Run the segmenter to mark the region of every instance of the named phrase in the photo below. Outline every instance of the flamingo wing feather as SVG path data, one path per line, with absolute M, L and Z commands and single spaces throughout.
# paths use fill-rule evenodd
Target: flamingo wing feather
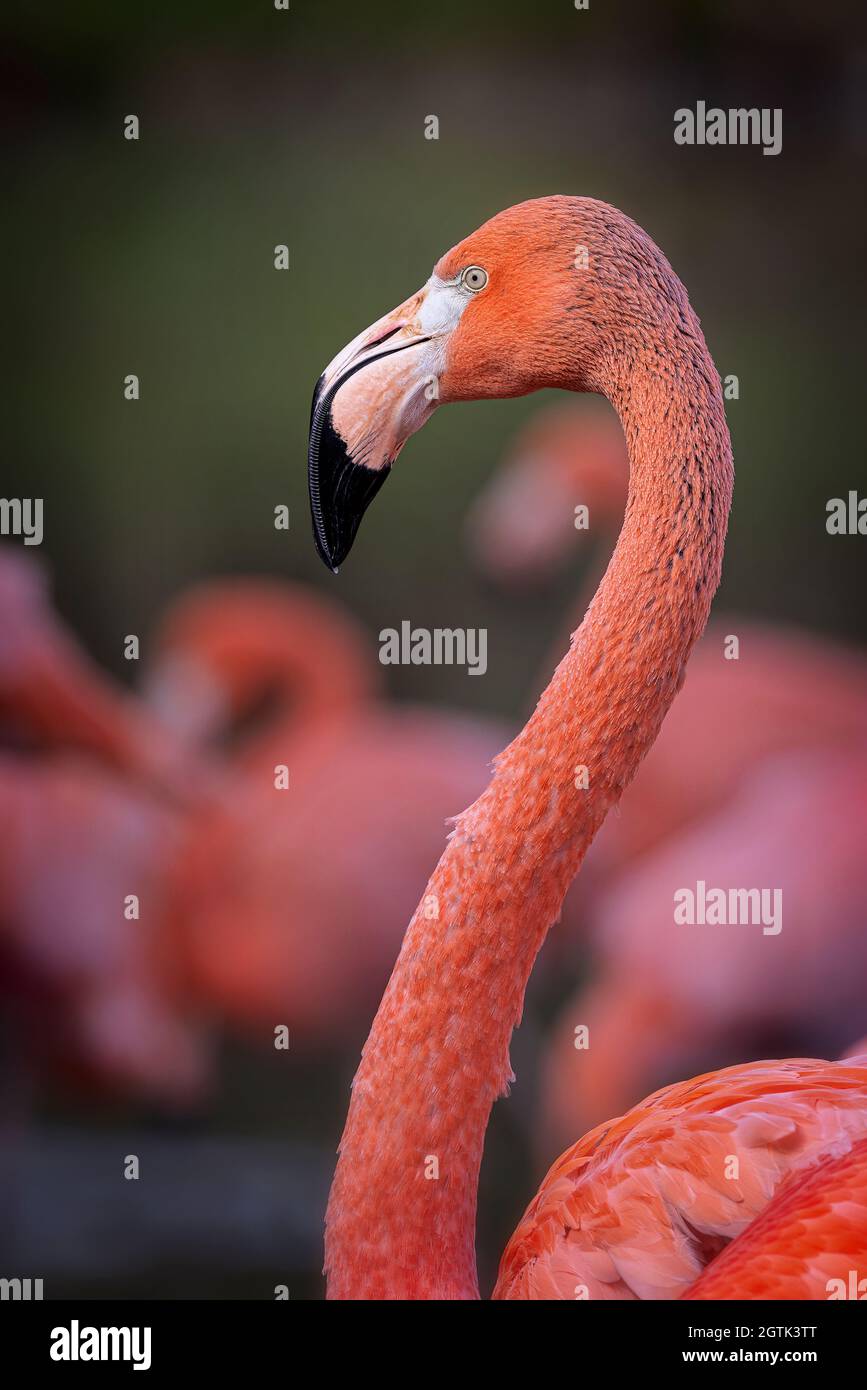
M 504 1253 L 494 1298 L 659 1299 L 680 1297 L 698 1280 L 706 1266 L 749 1227 L 789 1176 L 814 1165 L 821 1156 L 841 1157 L 867 1134 L 867 1064 L 795 1059 L 735 1066 L 660 1090 L 610 1125 L 597 1127 L 563 1155 L 550 1171 Z

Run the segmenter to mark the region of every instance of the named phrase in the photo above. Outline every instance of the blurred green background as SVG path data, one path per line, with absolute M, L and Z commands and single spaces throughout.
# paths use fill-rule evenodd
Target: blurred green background
M 149 634 L 167 602 L 189 582 L 219 573 L 267 572 L 307 582 L 342 598 L 374 634 L 408 616 L 415 624 L 489 628 L 489 677 L 470 681 L 459 668 L 389 667 L 391 695 L 520 717 L 537 693 L 529 682 L 581 581 L 574 572 L 537 594 L 501 594 L 480 577 L 464 544 L 463 517 L 515 432 L 541 405 L 537 397 L 441 410 L 403 456 L 338 581 L 324 571 L 311 544 L 306 495 L 306 437 L 312 388 L 323 366 L 350 337 L 421 285 L 438 255 L 498 209 L 552 191 L 593 195 L 622 207 L 657 239 L 688 287 L 721 373 L 739 376 L 740 399 L 727 404 L 738 477 L 720 609 L 786 620 L 854 640 L 865 638 L 864 538 L 826 535 L 825 501 L 865 484 L 862 414 L 865 305 L 863 206 L 867 126 L 862 97 L 867 51 L 855 14 L 801 0 L 767 9 L 744 0 L 684 0 L 652 6 L 596 0 L 582 13 L 568 0 L 410 6 L 394 2 L 312 4 L 183 0 L 161 6 L 82 0 L 74 7 L 10 4 L 0 25 L 3 73 L 5 333 L 3 495 L 45 497 L 46 543 L 58 605 L 100 661 L 128 682 L 123 634 Z M 307 1132 L 332 1152 L 354 1057 L 290 1101 L 272 1060 L 230 1058 L 221 1116 L 225 1128 Z M 702 98 L 710 104 L 783 107 L 783 153 L 771 159 L 756 148 L 682 148 L 673 143 L 673 112 Z M 482 1265 L 486 1278 L 515 1214 L 513 1195 L 499 1207 L 485 1177 Z M 512 1120 L 497 1116 L 491 1143 L 516 1155 L 508 1186 L 522 1204 L 532 1177 Z M 186 1283 L 164 1276 L 145 1291 L 211 1296 L 227 1289 L 200 1271 Z M 261 1297 L 273 1270 L 258 1279 L 240 1272 L 227 1291 Z M 124 401 L 123 377 L 140 375 L 141 400 Z M 273 269 L 274 244 L 289 245 L 291 270 Z M 289 504 L 290 532 L 274 531 L 273 508 Z M 127 113 L 140 116 L 139 142 L 122 138 Z M 297 1286 L 318 1292 L 318 1268 L 311 1262 Z M 439 116 L 440 140 L 424 139 L 426 115 Z M 69 1290 L 102 1288 L 70 1275 Z

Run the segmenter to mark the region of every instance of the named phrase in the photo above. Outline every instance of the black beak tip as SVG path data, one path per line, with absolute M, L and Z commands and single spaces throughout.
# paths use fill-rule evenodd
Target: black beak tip
M 323 393 L 319 382 L 314 397 L 308 456 L 308 483 L 314 539 L 317 551 L 324 564 L 336 575 L 351 549 L 365 510 L 388 476 L 390 464 L 374 470 L 353 461 L 343 440 L 332 425 L 330 410 L 330 393 Z
M 343 536 L 336 515 L 330 509 L 325 513 L 320 505 L 316 506 L 311 493 L 311 507 L 314 543 L 318 554 L 323 563 L 333 574 L 337 574 L 351 547 L 354 534 L 348 538 Z
M 317 552 L 324 565 L 336 575 L 339 571 L 339 567 L 319 526 L 314 512 L 313 521 L 313 536 Z

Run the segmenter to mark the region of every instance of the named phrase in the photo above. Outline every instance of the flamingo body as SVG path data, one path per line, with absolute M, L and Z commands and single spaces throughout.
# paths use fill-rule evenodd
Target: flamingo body
M 867 1299 L 867 1279 L 863 1275 L 867 1238 L 867 1138 L 862 1138 L 841 1154 L 796 1173 L 784 1185 L 773 1202 L 709 1266 L 683 1297 L 695 1300 L 821 1300 L 846 1298 Z
M 177 816 L 122 780 L 77 758 L 57 758 L 46 764 L 6 756 L 0 762 L 0 965 L 12 1007 L 35 1053 L 59 1072 L 100 1088 L 177 1099 L 197 1094 L 204 1084 L 207 1060 L 202 1040 L 175 1009 L 159 969 L 154 946 L 165 905 L 163 871 L 180 842 Z M 124 915 L 129 894 L 139 899 L 139 917 L 133 921 Z
M 846 1154 L 867 1132 L 867 1067 L 854 1062 L 826 1062 L 795 1059 L 783 1062 L 758 1062 L 711 1073 L 659 1091 L 621 1117 L 590 1132 L 554 1164 L 504 1253 L 494 1298 L 573 1299 L 677 1298 L 686 1293 L 718 1251 L 745 1231 L 766 1208 L 788 1174 L 813 1166 L 822 1156 Z

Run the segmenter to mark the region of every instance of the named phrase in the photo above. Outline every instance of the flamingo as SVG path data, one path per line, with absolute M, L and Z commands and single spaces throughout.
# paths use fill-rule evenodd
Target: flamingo
M 228 739 L 232 743 L 232 767 L 253 773 L 272 771 L 274 762 L 290 759 L 312 731 L 339 726 L 372 703 L 379 693 L 380 677 L 364 632 L 333 602 L 308 589 L 262 578 L 235 578 L 201 583 L 174 602 L 159 625 L 145 687 L 146 703 L 157 718 L 180 739 L 205 749 Z
M 168 971 L 174 965 L 179 996 L 213 1011 L 232 1026 L 257 1033 L 283 1022 L 296 1042 L 322 1044 L 363 1019 L 382 992 L 400 935 L 436 855 L 449 813 L 480 792 L 502 731 L 481 721 L 414 708 L 397 709 L 378 700 L 379 673 L 365 635 L 336 604 L 302 588 L 260 579 L 214 581 L 181 598 L 165 619 L 155 644 L 159 654 L 147 685 L 154 710 L 178 737 L 191 738 L 199 750 L 234 728 L 244 730 L 222 765 L 222 790 L 187 823 L 187 832 L 173 863 L 163 951 Z M 289 769 L 288 788 L 274 789 L 277 766 Z
M 6 547 L 0 549 L 0 716 L 7 732 L 43 748 L 77 749 L 179 802 L 190 798 L 191 768 L 182 751 L 131 697 L 119 691 L 91 662 L 51 608 L 45 573 L 33 558 Z
M 44 761 L 6 754 L 0 757 L 0 974 L 7 1002 L 32 1056 L 59 1076 L 102 1092 L 184 1103 L 201 1093 L 207 1078 L 208 1060 L 205 1039 L 175 1008 L 152 945 L 164 906 L 164 865 L 178 849 L 179 814 L 107 770 L 67 754 Z M 138 898 L 139 916 L 127 919 L 124 910 L 130 894 Z
M 623 422 L 630 456 L 630 495 L 621 536 L 593 603 L 525 728 L 498 758 L 488 790 L 459 818 L 422 901 L 439 903 L 436 915 L 416 909 L 357 1071 L 326 1217 L 326 1268 L 329 1298 L 476 1298 L 475 1214 L 482 1149 L 491 1107 L 512 1080 L 508 1051 L 535 958 L 594 835 L 649 749 L 684 678 L 687 657 L 705 625 L 719 579 L 732 484 L 731 452 L 718 376 L 682 284 L 650 237 L 621 212 L 595 200 L 557 196 L 520 204 L 499 214 L 441 258 L 423 289 L 358 337 L 328 365 L 316 388 L 310 432 L 309 479 L 315 546 L 333 571 L 349 553 L 364 511 L 408 438 L 442 402 L 523 394 L 546 386 L 605 393 Z M 503 1256 L 496 1297 L 574 1297 L 576 1285 L 633 1296 L 676 1296 L 691 1287 L 720 1245 L 748 1230 L 788 1173 L 849 1150 L 867 1131 L 867 1069 L 855 1062 L 760 1063 L 695 1080 L 647 1101 L 648 1122 L 634 1112 L 570 1150 L 552 1169 Z M 628 1179 L 637 1198 L 625 1213 L 629 1246 L 616 1249 L 620 1188 Z M 737 1188 L 723 1186 L 722 1150 L 738 1158 Z M 596 1210 L 600 1229 L 585 1230 L 585 1213 Z
M 197 780 L 187 780 L 193 763 L 133 699 L 117 691 L 88 660 L 51 608 L 44 573 L 32 557 L 0 548 L 0 713 L 6 750 L 0 757 L 0 968 L 7 1005 L 35 1056 L 55 1072 L 101 1089 L 173 1100 L 199 1094 L 206 1076 L 206 1052 L 200 1034 L 175 1010 L 151 947 L 162 906 L 160 876 L 176 842 L 181 802 L 193 804 Z M 140 922 L 124 918 L 125 899 L 133 893 L 143 903 Z

